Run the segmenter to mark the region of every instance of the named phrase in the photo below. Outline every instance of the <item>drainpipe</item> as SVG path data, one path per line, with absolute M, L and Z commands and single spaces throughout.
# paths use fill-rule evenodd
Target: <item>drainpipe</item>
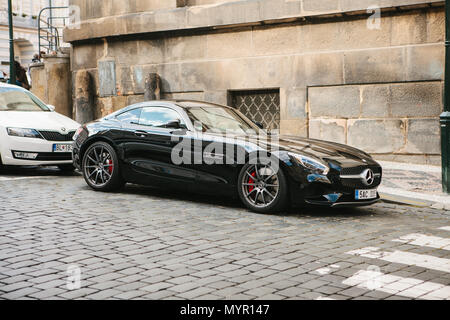
M 10 78 L 9 82 L 15 85 L 16 83 L 16 73 L 14 61 L 15 61 L 14 44 L 13 20 L 12 9 L 11 0 L 8 0 L 8 8 L 9 28 L 9 35 L 10 55 Z
M 444 96 L 444 112 L 440 115 L 441 131 L 442 157 L 442 176 L 443 192 L 450 194 L 450 0 L 446 0 L 445 8 L 446 14 L 446 21 L 445 60 L 445 73 Z

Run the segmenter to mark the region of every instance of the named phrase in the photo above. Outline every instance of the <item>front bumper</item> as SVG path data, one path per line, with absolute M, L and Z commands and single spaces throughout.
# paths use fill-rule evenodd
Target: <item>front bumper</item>
M 75 141 L 74 146 L 72 153 L 72 160 L 73 164 L 76 169 L 81 170 L 81 163 L 80 154 L 80 150 L 76 143 Z
M 57 153 L 53 152 L 53 144 L 58 143 L 71 143 L 69 142 L 54 142 L 41 139 L 16 137 L 4 135 L 0 137 L 1 141 L 0 150 L 1 161 L 3 165 L 20 166 L 32 166 L 49 165 L 68 164 L 72 163 L 71 157 L 71 153 Z M 35 160 L 25 159 L 21 159 L 14 155 L 14 152 L 33 153 L 37 153 L 38 155 Z
M 314 175 L 305 175 L 303 179 L 301 177 L 296 181 L 290 178 L 291 202 L 294 206 L 300 206 L 309 205 L 335 208 L 340 207 L 351 207 L 368 206 L 380 201 L 380 196 L 377 192 L 376 198 L 361 200 L 357 200 L 355 196 L 355 190 L 361 190 L 378 189 L 381 182 L 381 178 L 377 183 L 371 186 L 364 186 L 356 184 L 352 185 L 351 184 L 343 185 L 342 180 L 335 176 L 329 177 Z
M 347 200 L 343 199 L 342 201 L 333 202 L 329 201 L 322 201 L 305 199 L 305 203 L 309 205 L 328 207 L 332 208 L 343 207 L 356 207 L 369 206 L 374 204 L 380 201 L 381 199 L 382 198 L 378 194 L 376 199 L 366 200 Z

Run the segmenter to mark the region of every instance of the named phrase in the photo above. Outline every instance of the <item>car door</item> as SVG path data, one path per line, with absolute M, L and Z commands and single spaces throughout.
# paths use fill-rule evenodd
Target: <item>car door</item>
M 126 154 L 127 161 L 133 171 L 135 176 L 139 183 L 156 185 L 183 182 L 194 183 L 195 179 L 195 171 L 184 164 L 177 164 L 173 160 L 172 150 L 179 143 L 179 139 L 187 136 L 187 131 L 184 119 L 179 112 L 171 108 L 162 106 L 153 106 L 149 107 L 143 107 L 140 115 L 139 122 L 130 124 L 129 133 L 134 135 L 133 139 L 134 143 L 128 143 Z M 179 121 L 180 128 L 170 127 L 167 125 Z

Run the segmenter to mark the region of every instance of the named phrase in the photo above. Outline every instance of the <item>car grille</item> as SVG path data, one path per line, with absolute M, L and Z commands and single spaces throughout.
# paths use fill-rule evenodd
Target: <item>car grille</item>
M 357 167 L 347 168 L 343 168 L 340 175 L 360 175 L 363 171 L 367 169 L 371 169 L 375 174 L 379 174 L 379 176 L 376 176 L 372 185 L 368 186 L 362 182 L 361 178 L 353 179 L 341 179 L 341 185 L 350 191 L 357 189 L 372 189 L 376 188 L 381 184 L 382 178 L 382 168 L 378 166 L 359 166 Z
M 381 174 L 382 172 L 382 168 L 378 166 L 356 166 L 358 167 L 344 168 L 342 169 L 341 174 L 342 175 L 357 175 L 361 174 L 364 170 L 369 169 L 370 169 L 376 174 Z
M 45 140 L 52 141 L 57 141 L 61 142 L 62 141 L 72 141 L 75 131 L 72 131 L 65 135 L 58 132 L 48 131 L 39 131 L 39 132 Z

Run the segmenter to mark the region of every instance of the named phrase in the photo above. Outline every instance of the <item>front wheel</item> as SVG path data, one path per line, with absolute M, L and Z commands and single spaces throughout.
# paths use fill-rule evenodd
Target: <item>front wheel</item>
M 112 146 L 104 142 L 96 142 L 89 147 L 83 156 L 82 167 L 82 172 L 85 180 L 91 188 L 97 191 L 114 191 L 120 189 L 125 184 L 121 176 L 119 162 L 117 154 Z
M 238 193 L 241 200 L 249 209 L 261 213 L 274 213 L 282 211 L 286 208 L 288 200 L 287 182 L 282 169 L 270 164 L 246 164 L 241 171 L 238 180 Z

